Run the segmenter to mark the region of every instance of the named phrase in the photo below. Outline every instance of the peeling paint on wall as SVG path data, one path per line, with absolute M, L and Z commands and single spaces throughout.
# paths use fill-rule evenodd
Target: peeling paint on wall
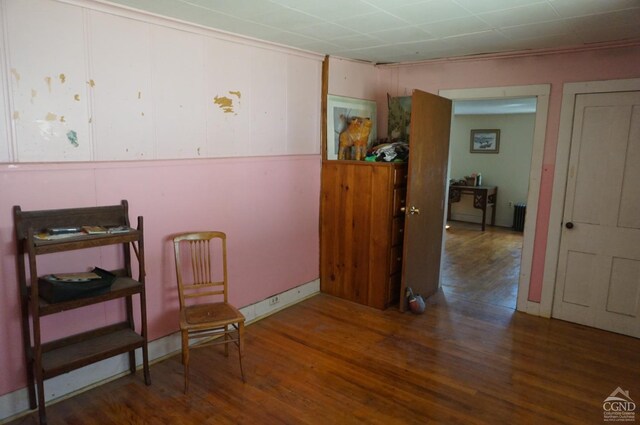
M 37 120 L 35 121 L 40 130 L 41 137 L 45 140 L 48 141 L 52 139 L 50 138 L 57 136 L 50 122 L 43 120 Z
M 57 120 L 57 115 L 50 112 L 49 111 L 45 117 L 45 120 L 48 121 L 53 121 Z
M 213 103 L 219 106 L 224 113 L 234 113 L 234 115 L 238 115 L 237 114 L 234 109 L 233 99 L 229 97 L 216 95 L 214 98 Z M 231 95 L 237 97 L 238 101 L 241 97 L 241 91 L 227 91 Z
M 11 73 L 14 77 L 16 81 L 16 83 L 19 83 L 21 77 L 19 73 L 15 68 L 11 68 Z
M 74 100 L 76 101 L 80 101 L 80 96 L 79 94 L 75 94 L 74 96 Z
M 95 81 L 93 79 L 89 79 L 91 80 L 87 81 L 87 83 L 90 87 L 94 88 L 92 87 L 95 87 Z
M 75 147 L 78 147 L 79 145 L 76 131 L 72 130 L 70 130 L 66 135 L 71 144 Z
M 221 108 L 224 112 L 225 113 L 233 113 L 233 102 L 230 98 L 222 96 L 223 97 L 217 96 L 215 96 L 213 102 Z
M 51 80 L 52 80 L 50 76 L 46 76 L 44 79 L 44 80 L 47 85 L 49 93 L 51 93 Z
M 59 77 L 61 84 L 64 84 L 66 80 L 66 78 L 65 74 L 61 73 L 59 76 Z

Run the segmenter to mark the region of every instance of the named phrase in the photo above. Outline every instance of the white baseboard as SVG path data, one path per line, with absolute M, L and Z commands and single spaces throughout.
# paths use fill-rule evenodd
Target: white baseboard
M 128 364 L 128 354 L 122 354 L 44 381 L 46 404 L 56 402 L 123 376 L 129 373 Z M 319 293 L 320 289 L 320 283 L 317 279 L 286 291 L 240 309 L 246 318 L 246 323 L 250 324 Z M 0 396 L 0 424 L 10 421 L 29 412 L 29 404 L 27 387 L 13 392 Z M 149 342 L 149 362 L 156 362 L 178 353 L 181 349 L 181 341 L 179 332 Z M 137 365 L 141 366 L 141 355 L 140 350 L 136 350 L 136 357 Z M 270 301 L 274 296 L 278 296 L 278 302 L 270 306 Z

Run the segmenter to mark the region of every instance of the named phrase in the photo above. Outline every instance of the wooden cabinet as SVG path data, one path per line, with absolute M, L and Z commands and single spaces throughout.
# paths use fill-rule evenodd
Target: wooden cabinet
M 323 161 L 320 222 L 321 246 L 321 290 L 326 293 L 378 308 L 385 308 L 399 299 L 400 312 L 408 307 L 403 293 L 408 286 L 417 294 L 428 297 L 437 292 L 439 287 L 441 258 L 445 225 L 445 214 L 451 110 L 453 105 L 450 100 L 414 89 L 411 101 L 410 147 L 408 164 L 373 163 L 356 161 Z
M 407 166 L 403 163 L 377 163 L 349 161 L 324 161 L 322 168 L 321 211 L 321 288 L 323 292 L 376 308 L 383 309 L 398 301 L 400 291 L 406 186 Z
M 40 424 L 46 423 L 45 401 L 43 384 L 44 380 L 119 354 L 129 352 L 129 365 L 131 373 L 136 373 L 135 349 L 142 348 L 143 368 L 146 385 L 150 384 L 147 343 L 143 225 L 143 218 L 138 216 L 137 229 L 130 229 L 127 201 L 122 201 L 121 205 L 56 210 L 24 211 L 18 206 L 14 207 L 14 214 L 17 248 L 17 266 L 21 297 L 23 336 L 26 360 L 28 388 L 31 409 L 39 408 Z M 116 277 L 110 288 L 96 295 L 53 303 L 48 302 L 39 295 L 38 258 L 42 255 L 102 246 L 119 245 L 122 251 L 123 265 L 121 269 L 111 271 Z M 45 343 L 41 323 L 49 315 L 115 299 L 122 299 L 127 314 L 124 321 Z M 111 233 L 73 236 L 54 240 L 38 239 L 37 234 L 49 228 L 78 227 L 87 225 L 110 227 L 125 226 L 129 229 L 121 233 Z M 135 331 L 133 295 L 140 298 L 140 332 Z M 138 261 L 137 280 L 132 277 L 131 252 L 132 246 Z M 68 270 L 75 273 L 80 270 Z

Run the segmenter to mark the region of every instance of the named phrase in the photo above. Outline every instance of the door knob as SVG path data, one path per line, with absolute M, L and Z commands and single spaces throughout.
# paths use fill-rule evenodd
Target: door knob
M 567 222 L 565 225 L 566 228 L 568 229 L 572 229 L 574 226 L 575 225 L 571 222 Z
M 420 210 L 414 206 L 411 206 L 409 212 L 409 214 L 413 215 L 414 214 L 418 215 L 420 214 Z

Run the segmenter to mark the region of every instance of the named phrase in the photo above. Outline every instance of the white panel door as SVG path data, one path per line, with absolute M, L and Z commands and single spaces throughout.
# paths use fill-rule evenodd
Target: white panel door
M 640 166 L 640 92 L 624 92 L 577 95 L 576 101 L 562 230 L 553 313 L 554 317 L 640 338 Z
M 90 11 L 90 52 L 93 78 L 97 83 L 93 90 L 93 111 L 92 124 L 94 128 L 95 144 L 95 160 L 130 160 L 153 159 L 154 151 L 154 139 L 152 106 L 151 71 L 151 25 L 146 23 L 95 11 Z
M 84 14 L 82 8 L 58 2 L 39 0 L 12 0 L 5 3 L 7 15 L 12 18 L 7 20 L 8 62 L 11 95 L 13 100 L 14 110 L 10 112 L 14 121 L 17 140 L 17 160 L 21 162 L 32 161 L 87 161 L 92 159 L 92 147 L 89 133 L 87 92 L 96 84 L 86 73 Z

